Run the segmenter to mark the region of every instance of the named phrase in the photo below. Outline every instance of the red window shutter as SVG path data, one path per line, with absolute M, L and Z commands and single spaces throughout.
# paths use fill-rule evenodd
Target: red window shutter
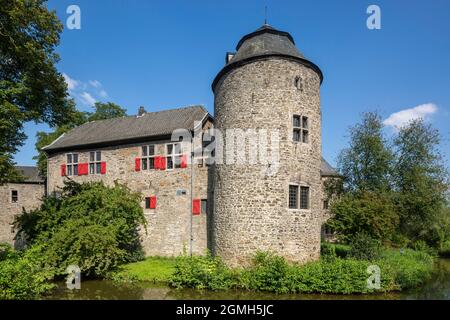
M 80 163 L 78 166 L 78 174 L 79 176 L 83 175 L 87 175 L 88 173 L 88 163 Z
M 141 159 L 139 158 L 135 158 L 135 171 L 140 171 L 141 167 Z
M 158 156 L 157 155 L 154 159 L 154 169 L 156 169 L 156 170 L 160 168 L 160 157 Z
M 106 174 L 106 162 L 101 162 L 101 174 Z
M 150 196 L 150 209 L 156 209 L 156 207 L 157 201 L 156 196 L 152 196 L 151 198 Z
M 161 170 L 165 170 L 166 168 L 166 157 L 160 157 L 160 168 Z
M 181 168 L 187 168 L 187 157 L 186 155 L 182 155 L 181 158 Z
M 66 176 L 66 166 L 67 165 L 63 164 L 61 166 L 61 176 Z
M 194 199 L 192 205 L 192 214 L 195 215 L 200 215 L 201 206 L 201 202 L 200 199 Z

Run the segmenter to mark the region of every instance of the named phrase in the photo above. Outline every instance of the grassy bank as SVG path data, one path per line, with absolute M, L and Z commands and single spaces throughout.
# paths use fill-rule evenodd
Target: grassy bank
M 124 265 L 117 271 L 111 274 L 111 278 L 118 281 L 149 281 L 163 283 L 178 288 L 187 288 L 215 290 L 240 289 L 281 293 L 301 293 L 358 294 L 404 290 L 418 286 L 424 282 L 431 276 L 433 269 L 433 258 L 425 252 L 410 250 L 384 249 L 375 261 L 358 260 L 346 257 L 346 246 L 336 246 L 339 255 L 324 255 L 321 260 L 303 265 L 288 264 L 283 258 L 267 253 L 257 253 L 250 268 L 231 269 L 224 265 L 220 259 L 210 256 L 181 256 L 177 258 L 165 258 L 153 257 L 140 262 Z M 367 271 L 370 265 L 377 265 L 381 272 L 381 287 L 377 289 L 372 289 L 367 286 L 367 280 L 370 275 Z
M 108 278 L 122 282 L 143 281 L 147 281 L 157 283 L 164 283 L 168 284 L 175 270 L 176 260 L 175 258 L 159 257 L 147 257 L 145 260 L 133 263 L 126 264 L 121 266 L 116 270 L 108 274 Z

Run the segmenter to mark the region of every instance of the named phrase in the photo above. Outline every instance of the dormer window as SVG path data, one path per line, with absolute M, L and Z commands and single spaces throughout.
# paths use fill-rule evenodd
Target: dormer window
M 227 52 L 226 55 L 226 64 L 227 64 L 232 60 L 235 55 L 235 53 L 229 52 Z

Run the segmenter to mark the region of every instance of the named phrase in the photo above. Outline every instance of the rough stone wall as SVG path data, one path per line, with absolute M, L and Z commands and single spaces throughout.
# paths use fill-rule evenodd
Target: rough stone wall
M 89 162 L 89 151 L 102 151 L 102 161 L 106 161 L 106 174 L 100 175 L 70 176 L 76 182 L 103 181 L 108 185 L 113 185 L 114 181 L 127 185 L 131 190 L 142 193 L 142 205 L 148 224 L 146 233 L 141 229 L 142 243 L 147 256 L 173 256 L 181 254 L 185 248 L 189 253 L 191 231 L 190 222 L 192 217 L 192 223 L 193 238 L 192 245 L 193 253 L 203 254 L 207 247 L 207 237 L 206 233 L 207 215 L 203 213 L 193 216 L 191 212 L 191 197 L 190 193 L 191 179 L 191 167 L 167 170 L 147 170 L 135 171 L 135 158 L 141 157 L 141 146 L 155 144 L 155 155 L 165 155 L 165 144 L 171 141 L 151 141 L 143 143 L 109 147 L 91 150 L 71 150 L 79 155 L 79 163 Z M 63 181 L 67 178 L 61 176 L 60 166 L 66 163 L 66 152 L 50 156 L 48 162 L 48 189 L 49 193 L 56 191 L 63 185 Z M 208 168 L 193 165 L 194 177 L 194 199 L 207 199 L 207 174 Z M 157 209 L 145 209 L 145 197 L 157 196 Z M 189 155 L 191 148 L 189 143 L 183 143 L 183 153 Z M 183 195 L 179 193 L 185 191 Z
M 318 259 L 320 254 L 320 231 L 322 219 L 322 188 L 320 172 L 321 158 L 321 121 L 320 98 L 320 78 L 314 71 L 298 63 L 277 58 L 253 62 L 235 69 L 223 77 L 217 85 L 215 95 L 215 127 L 223 132 L 228 128 L 280 130 L 280 165 L 276 174 L 272 176 L 265 175 L 266 165 L 238 165 L 216 164 L 214 168 L 214 215 L 211 227 L 213 231 L 212 244 L 213 251 L 222 257 L 228 265 L 239 265 L 247 263 L 256 250 L 266 250 L 275 252 L 290 261 L 303 263 Z M 310 210 L 292 210 L 288 208 L 288 190 L 290 183 L 310 187 Z M 294 142 L 292 138 L 294 114 L 307 116 L 309 120 L 309 143 Z M 295 86 L 295 77 L 302 77 L 302 91 Z
M 21 247 L 20 239 L 15 241 L 16 232 L 12 226 L 15 216 L 22 214 L 24 208 L 27 211 L 38 208 L 45 193 L 45 188 L 44 184 L 18 183 L 11 183 L 1 186 L 0 187 L 0 242 L 8 243 L 17 247 Z M 18 201 L 13 203 L 11 195 L 13 190 L 18 191 Z

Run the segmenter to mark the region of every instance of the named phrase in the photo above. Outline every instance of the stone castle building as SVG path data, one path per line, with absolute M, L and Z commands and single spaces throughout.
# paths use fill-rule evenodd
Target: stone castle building
M 117 181 L 142 194 L 142 206 L 148 222 L 148 232 L 142 235 L 142 243 L 147 255 L 171 256 L 180 254 L 185 249 L 195 254 L 203 254 L 208 248 L 231 265 L 245 264 L 256 250 L 270 250 L 291 260 L 302 263 L 319 258 L 321 228 L 327 216 L 327 206 L 322 184 L 325 179 L 336 176 L 336 172 L 322 159 L 321 130 L 320 90 L 323 75 L 317 66 L 303 57 L 296 47 L 290 34 L 265 25 L 254 32 L 243 37 L 238 44 L 236 53 L 226 53 L 226 64 L 216 77 L 212 85 L 215 99 L 214 118 L 201 106 L 193 106 L 156 112 L 146 112 L 142 109 L 134 116 L 89 122 L 66 133 L 44 149 L 48 156 L 48 175 L 46 181 L 46 193 L 51 194 L 59 191 L 67 178 L 80 182 L 103 181 L 110 186 Z M 279 156 L 275 171 L 271 171 L 275 163 L 267 162 L 227 164 L 230 153 L 225 153 L 223 163 L 209 164 L 210 153 L 199 152 L 190 140 L 174 140 L 171 133 L 180 129 L 190 133 L 198 132 L 208 133 L 211 128 L 220 129 L 226 141 L 229 129 L 252 129 L 278 133 L 277 149 Z
M 20 247 L 22 243 L 20 237 L 16 237 L 16 233 L 13 224 L 16 216 L 22 214 L 23 210 L 32 210 L 38 208 L 45 193 L 45 181 L 39 174 L 37 167 L 19 166 L 15 168 L 22 176 L 23 180 L 9 183 L 4 185 L 0 185 L 0 243 L 10 243 L 16 247 Z

